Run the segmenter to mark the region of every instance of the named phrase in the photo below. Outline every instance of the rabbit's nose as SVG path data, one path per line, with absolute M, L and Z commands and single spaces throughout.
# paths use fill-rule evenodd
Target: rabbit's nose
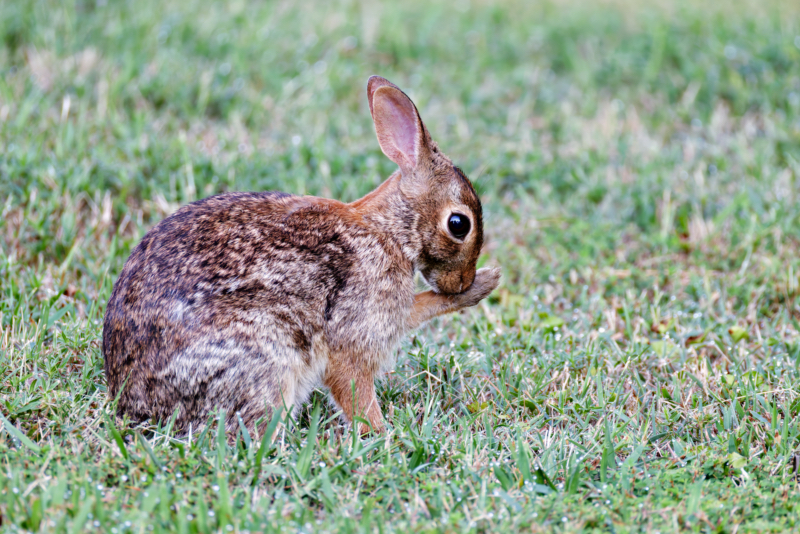
M 474 281 L 475 276 L 476 272 L 474 267 L 471 266 L 462 271 L 461 276 L 461 286 L 459 292 L 463 292 L 470 288 Z

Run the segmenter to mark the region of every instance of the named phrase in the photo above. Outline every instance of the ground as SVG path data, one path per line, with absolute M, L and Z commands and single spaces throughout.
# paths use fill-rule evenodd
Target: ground
M 787 1 L 704 3 L 565 0 L 424 2 L 202 2 L 198 0 L 32 0 L 0 3 L 0 529 L 11 532 L 343 532 L 636 531 L 759 532 L 800 530 L 800 377 L 800 205 L 800 4 Z M 358 438 L 347 430 L 319 392 L 296 420 L 258 436 L 240 433 L 233 445 L 215 430 L 177 440 L 168 423 L 136 426 L 114 418 L 106 400 L 100 344 L 105 303 L 127 254 L 150 227 L 184 203 L 224 190 L 277 190 L 352 200 L 374 188 L 394 167 L 379 151 L 364 96 L 368 75 L 383 75 L 409 92 L 441 148 L 474 180 L 484 202 L 487 244 L 480 263 L 503 269 L 501 287 L 478 308 L 434 322 L 404 341 L 395 368 L 378 386 L 389 429 L 386 435 Z

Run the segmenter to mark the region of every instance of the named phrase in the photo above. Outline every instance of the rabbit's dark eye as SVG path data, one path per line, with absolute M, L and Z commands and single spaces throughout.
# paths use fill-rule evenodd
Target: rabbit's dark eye
M 469 232 L 471 226 L 469 218 L 464 215 L 456 213 L 450 215 L 448 222 L 448 228 L 452 235 L 457 238 L 460 239 L 464 238 Z

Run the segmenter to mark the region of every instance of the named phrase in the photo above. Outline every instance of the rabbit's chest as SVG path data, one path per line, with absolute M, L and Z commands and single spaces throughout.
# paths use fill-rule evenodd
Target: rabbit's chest
M 364 269 L 360 276 L 355 277 L 351 286 L 343 288 L 329 316 L 330 321 L 325 325 L 332 350 L 337 350 L 342 347 L 356 347 L 362 350 L 382 355 L 392 351 L 407 331 L 407 324 L 413 304 L 414 292 L 413 269 L 411 265 L 403 265 L 395 259 L 382 261 L 378 260 L 370 262 L 365 261 L 362 265 L 369 265 L 370 269 Z

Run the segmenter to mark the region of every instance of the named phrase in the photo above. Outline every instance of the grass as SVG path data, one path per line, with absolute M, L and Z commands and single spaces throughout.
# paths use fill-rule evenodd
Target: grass
M 644 5 L 624 0 L 594 3 L 573 0 L 433 3 L 416 0 L 386 4 L 340 0 L 298 6 L 291 2 L 77 1 L 32 0 L 0 3 L 0 528 L 9 532 L 276 532 L 445 531 L 759 532 L 800 530 L 800 376 L 800 203 L 800 10 L 792 2 L 737 2 L 701 7 L 680 0 Z M 295 420 L 257 437 L 242 431 L 230 445 L 213 422 L 202 435 L 176 440 L 168 423 L 134 426 L 111 417 L 102 370 L 101 320 L 111 287 L 130 250 L 151 226 L 182 204 L 221 191 L 274 189 L 352 200 L 369 191 L 394 169 L 378 149 L 365 100 L 365 79 L 377 72 L 410 92 L 439 145 L 475 180 L 484 201 L 488 242 L 483 262 L 503 268 L 502 287 L 475 311 L 441 319 L 413 335 L 399 349 L 396 369 L 381 382 L 378 393 L 390 427 L 388 434 L 358 439 L 342 426 L 320 392 Z

